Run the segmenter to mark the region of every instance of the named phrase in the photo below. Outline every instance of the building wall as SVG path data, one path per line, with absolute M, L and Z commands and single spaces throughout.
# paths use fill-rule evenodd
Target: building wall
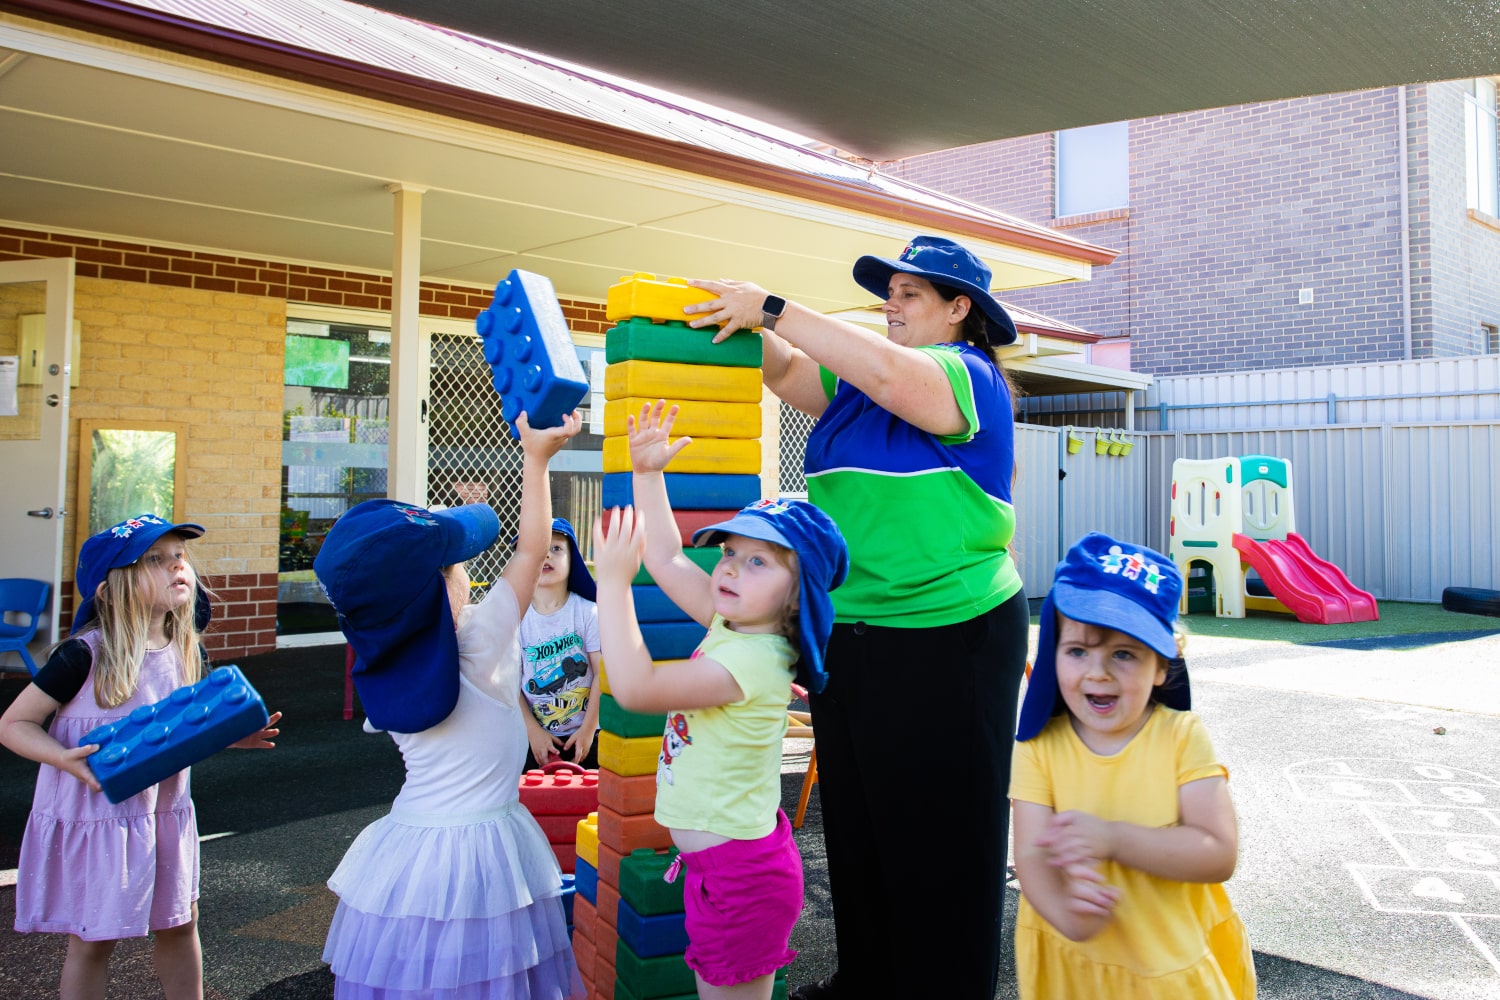
M 1483 354 L 1487 350 L 1481 336 L 1481 324 L 1500 325 L 1500 219 L 1471 216 L 1466 204 L 1466 176 L 1461 159 L 1455 169 L 1433 171 L 1430 214 L 1433 317 L 1430 333 L 1431 357 Z M 1462 81 L 1429 85 L 1427 121 L 1432 148 L 1464 151 L 1464 89 Z
M 1130 207 L 1125 211 L 1061 218 L 1054 211 L 1052 135 L 1026 137 L 920 156 L 886 165 L 897 176 L 1050 226 L 1124 252 L 1089 283 L 1005 292 L 1009 300 L 1109 337 L 1130 336 L 1132 367 L 1159 375 L 1399 360 L 1403 355 L 1398 91 L 1388 88 L 1156 117 L 1130 122 Z M 1475 353 L 1481 313 L 1495 314 L 1500 231 L 1473 222 L 1463 210 L 1464 182 L 1461 83 L 1407 88 L 1413 338 L 1416 357 Z
M 67 504 L 76 511 L 80 420 L 175 421 L 187 426 L 185 509 L 187 518 L 204 525 L 208 533 L 191 547 L 201 575 L 220 598 L 206 643 L 216 661 L 275 649 L 285 335 L 288 310 L 301 303 L 389 312 L 390 276 L 240 257 L 200 250 L 140 245 L 118 240 L 0 227 L 0 260 L 72 255 L 76 262 L 74 316 L 82 325 L 79 384 L 71 391 Z M 491 290 L 422 282 L 420 311 L 423 316 L 472 320 L 490 302 Z M 574 332 L 602 334 L 608 328 L 602 303 L 563 301 L 563 312 Z M 64 580 L 71 582 L 79 540 L 65 528 Z M 65 610 L 71 615 L 72 587 L 64 591 Z

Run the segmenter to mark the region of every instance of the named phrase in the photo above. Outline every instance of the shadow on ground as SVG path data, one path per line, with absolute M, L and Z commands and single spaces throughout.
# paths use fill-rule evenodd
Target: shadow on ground
M 386 811 L 402 780 L 400 756 L 388 738 L 362 733 L 358 719 L 343 720 L 343 649 L 339 646 L 284 651 L 239 661 L 272 710 L 284 711 L 283 734 L 275 752 L 224 752 L 194 767 L 193 792 L 204 842 L 200 911 L 207 1000 L 311 1000 L 332 997 L 332 979 L 319 957 L 334 902 L 323 884 L 357 831 Z M 66 940 L 58 934 L 19 935 L 9 928 L 14 908 L 13 876 L 34 782 L 35 765 L 0 750 L 0 980 L 0 995 L 10 1000 L 54 998 Z M 805 824 L 797 834 L 807 870 L 805 911 L 791 942 L 801 954 L 788 972 L 792 986 L 816 979 L 834 969 L 835 949 L 818 795 L 814 791 Z M 1256 954 L 1261 999 L 1397 1000 L 1410 994 L 1279 957 Z M 110 1000 L 135 1000 L 160 996 L 145 939 L 124 942 L 115 950 L 109 994 Z M 935 877 L 962 887 L 961 858 L 935 842 L 926 861 Z M 1016 998 L 1012 951 L 1006 947 L 996 998 Z M 783 774 L 783 806 L 791 815 L 802 785 L 801 772 Z M 0 709 L 9 704 L 27 682 L 12 675 L 0 682 Z M 1013 929 L 1017 893 L 1007 892 L 1005 928 Z M 940 965 L 935 965 L 933 998 L 942 996 Z M 946 859 L 948 871 L 930 862 Z

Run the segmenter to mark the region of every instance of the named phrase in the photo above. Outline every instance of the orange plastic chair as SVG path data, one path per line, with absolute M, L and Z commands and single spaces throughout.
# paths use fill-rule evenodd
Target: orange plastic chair
M 817 781 L 816 747 L 810 754 L 808 767 L 801 790 L 798 804 L 792 823 L 793 829 L 799 829 L 803 824 L 811 792 Z M 812 739 L 814 735 L 810 714 L 806 712 L 794 711 L 789 710 L 786 738 Z

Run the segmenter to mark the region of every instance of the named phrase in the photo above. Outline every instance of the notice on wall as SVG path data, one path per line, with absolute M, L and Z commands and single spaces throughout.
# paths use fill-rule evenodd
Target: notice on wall
M 19 369 L 19 355 L 0 356 L 0 416 L 18 416 L 17 388 Z

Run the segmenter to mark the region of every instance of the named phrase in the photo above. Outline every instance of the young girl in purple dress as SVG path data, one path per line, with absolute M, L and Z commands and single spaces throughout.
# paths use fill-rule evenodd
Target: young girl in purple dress
M 202 961 L 198 935 L 199 843 L 188 768 L 114 805 L 107 800 L 86 761 L 98 745 L 77 746 L 82 736 L 203 678 L 208 668 L 198 637 L 211 611 L 186 550 L 186 540 L 205 534 L 200 524 L 172 524 L 153 514 L 140 514 L 91 537 L 82 547 L 75 578 L 83 598 L 72 623 L 75 636 L 58 645 L 44 666 L 0 718 L 0 744 L 41 765 L 19 859 L 15 930 L 69 934 L 59 993 L 65 998 L 105 997 L 109 960 L 118 939 L 154 935 L 154 962 L 167 1000 L 202 997 Z M 233 745 L 244 748 L 269 748 L 281 713 L 274 713 L 265 728 Z

